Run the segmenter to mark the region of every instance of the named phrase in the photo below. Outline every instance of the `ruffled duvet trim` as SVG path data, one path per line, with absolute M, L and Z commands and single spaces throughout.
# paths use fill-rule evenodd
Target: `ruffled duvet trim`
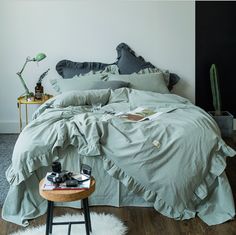
M 6 177 L 8 181 L 11 185 L 17 185 L 21 183 L 23 181 L 29 178 L 35 171 L 41 167 L 46 167 L 51 165 L 53 161 L 58 160 L 59 156 L 58 151 L 66 149 L 69 146 L 73 146 L 78 149 L 78 154 L 84 155 L 87 156 L 96 156 L 100 155 L 100 145 L 98 144 L 88 144 L 84 146 L 80 147 L 77 139 L 75 135 L 74 137 L 70 139 L 70 141 L 66 143 L 63 139 L 59 138 L 56 141 L 52 147 L 45 151 L 37 154 L 38 155 L 33 155 L 29 152 L 23 154 L 27 154 L 27 160 L 24 165 L 23 163 L 21 168 L 16 171 L 13 165 L 11 164 L 7 170 L 6 173 Z
M 154 204 L 154 208 L 159 212 L 165 216 L 179 220 L 194 218 L 197 211 L 192 211 L 186 208 L 180 212 L 175 208 L 167 204 L 158 194 L 159 193 L 149 190 L 144 186 L 137 182 L 133 177 L 129 176 L 111 160 L 103 157 L 103 168 L 107 171 L 109 175 L 115 178 L 121 182 L 132 192 L 140 196 L 145 200 Z M 196 189 L 193 195 L 192 200 L 196 205 L 199 203 L 211 193 L 207 189 L 213 184 L 217 177 L 221 175 L 224 171 L 226 166 L 225 159 L 226 156 L 232 157 L 236 155 L 236 152 L 231 148 L 225 144 L 223 140 L 219 140 L 217 149 L 213 156 L 212 161 L 211 167 L 208 173 L 203 181 Z M 202 218 L 204 222 L 208 222 Z
M 180 212 L 169 205 L 162 199 L 159 197 L 158 193 L 147 189 L 146 187 L 140 184 L 130 176 L 129 176 L 121 169 L 115 165 L 112 161 L 107 159 L 103 157 L 103 165 L 104 169 L 108 172 L 108 174 L 117 179 L 121 182 L 132 192 L 144 198 L 145 200 L 154 204 L 154 208 L 162 214 L 167 216 L 178 220 L 183 219 L 187 219 L 191 218 L 195 216 L 194 212 L 187 210 L 182 211 L 184 212 Z
M 182 211 L 179 211 L 175 208 L 167 204 L 158 194 L 158 192 L 152 191 L 146 187 L 137 182 L 133 177 L 129 176 L 121 169 L 111 160 L 103 157 L 103 165 L 104 169 L 108 172 L 108 174 L 122 182 L 129 190 L 144 198 L 145 200 L 154 204 L 154 208 L 162 214 L 171 218 L 178 219 L 176 220 L 185 219 L 189 219 L 195 217 L 197 211 L 192 211 L 186 208 Z M 225 161 L 225 157 L 228 156 L 233 157 L 236 153 L 233 149 L 226 145 L 223 140 L 219 140 L 217 148 L 212 159 L 211 166 L 208 173 L 205 178 L 201 183 L 196 189 L 191 200 L 197 205 L 205 198 L 209 195 L 208 188 L 213 184 L 215 180 L 225 169 L 226 165 Z M 47 153 L 42 153 L 39 155 L 30 159 L 24 167 L 16 172 L 12 166 L 9 167 L 6 174 L 8 180 L 12 185 L 16 185 L 28 178 L 34 173 L 34 171 L 43 166 L 49 166 L 54 159 L 52 157 L 52 152 L 48 151 Z M 71 139 L 69 144 L 75 144 L 76 146 L 76 141 Z M 56 147 L 62 147 L 63 143 L 58 144 L 61 145 Z M 100 147 L 98 146 L 94 146 L 95 149 Z
M 25 165 L 21 169 L 16 172 L 11 163 L 10 167 L 7 169 L 6 173 L 6 177 L 8 181 L 11 185 L 17 185 L 31 176 L 34 172 L 36 170 L 40 167 L 47 166 L 51 165 L 52 161 L 57 159 L 53 159 L 49 157 L 50 155 L 49 151 L 48 153 L 41 154 L 38 156 L 34 158 L 29 159 Z
M 206 198 L 209 194 L 209 188 L 211 188 L 211 186 L 215 181 L 217 177 L 221 175 L 224 171 L 226 167 L 226 164 L 225 157 L 232 157 L 236 155 L 236 153 L 233 149 L 226 145 L 224 141 L 220 139 L 216 150 L 212 159 L 211 166 L 208 173 L 202 183 L 198 186 L 194 192 L 194 193 L 197 197 L 192 200 L 202 200 Z

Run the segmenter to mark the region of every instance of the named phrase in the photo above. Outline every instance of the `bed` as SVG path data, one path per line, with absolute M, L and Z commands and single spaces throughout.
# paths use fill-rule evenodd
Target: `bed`
M 169 92 L 178 80 L 178 76 L 156 68 L 141 57 L 136 57 L 134 52 L 126 44 L 122 43 L 117 47 L 118 53 L 118 62 L 109 64 L 95 63 L 77 63 L 65 60 L 57 63 L 57 72 L 65 78 L 52 81 L 52 85 L 60 94 L 45 102 L 34 114 L 33 120 L 20 134 L 13 152 L 12 163 L 6 173 L 10 188 L 2 210 L 2 215 L 4 219 L 26 227 L 29 220 L 45 213 L 47 204 L 39 195 L 38 184 L 50 169 L 53 161 L 58 160 L 62 163 L 63 169 L 78 172 L 82 163 L 90 165 L 97 183 L 96 191 L 89 200 L 91 205 L 132 206 L 153 207 L 162 214 L 171 218 L 179 220 L 189 219 L 198 216 L 209 225 L 218 224 L 233 219 L 235 214 L 234 203 L 230 186 L 224 170 L 226 166 L 226 157 L 234 157 L 236 152 L 222 141 L 219 129 L 214 121 L 205 111 L 194 105 L 187 99 Z M 162 114 L 155 120 L 139 122 L 123 118 L 116 114 L 129 112 L 139 107 L 143 107 Z M 80 207 L 79 201 L 60 205 L 75 207 Z

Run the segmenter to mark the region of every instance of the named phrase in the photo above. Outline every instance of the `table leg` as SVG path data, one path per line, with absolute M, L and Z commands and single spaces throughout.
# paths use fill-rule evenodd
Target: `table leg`
M 51 213 L 50 215 L 49 228 L 49 234 L 52 234 L 53 220 L 53 216 L 54 202 L 52 201 L 50 207 L 51 205 L 50 212 L 51 210 L 50 214 Z
M 90 214 L 89 209 L 88 202 L 88 198 L 86 198 L 82 200 L 83 204 L 84 213 L 85 223 L 86 231 L 86 235 L 88 235 L 91 233 L 88 231 L 92 231 L 91 226 Z
M 88 214 L 88 218 L 89 228 L 90 232 L 92 232 L 91 221 L 90 215 L 90 211 L 88 202 L 88 198 L 86 198 L 87 210 Z
M 21 107 L 21 103 L 18 102 L 17 104 L 19 113 L 19 121 L 20 129 L 20 133 L 22 130 L 22 118 Z
M 46 226 L 46 235 L 49 235 L 51 233 L 52 229 L 52 215 L 53 217 L 52 211 L 53 203 L 52 201 L 48 201 L 47 215 Z
M 26 116 L 26 126 L 28 123 L 28 106 L 29 105 L 25 104 Z
M 68 231 L 68 235 L 72 234 L 71 233 L 71 223 L 69 221 Z

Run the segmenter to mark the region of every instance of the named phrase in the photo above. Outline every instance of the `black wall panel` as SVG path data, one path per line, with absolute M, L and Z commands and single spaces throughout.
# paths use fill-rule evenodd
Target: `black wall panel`
M 222 103 L 222 110 L 230 111 L 236 118 L 236 2 L 230 1 L 197 1 L 196 4 L 196 104 L 206 110 L 213 110 L 212 99 L 209 76 L 209 70 L 212 63 L 216 64 L 218 69 L 220 82 Z

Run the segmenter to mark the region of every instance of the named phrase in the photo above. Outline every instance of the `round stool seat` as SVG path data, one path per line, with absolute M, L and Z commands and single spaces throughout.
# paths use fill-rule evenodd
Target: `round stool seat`
M 39 186 L 39 192 L 41 196 L 45 199 L 49 201 L 56 202 L 68 202 L 80 200 L 87 198 L 95 191 L 95 185 L 96 183 L 94 178 L 92 176 L 91 179 L 90 188 L 86 189 L 72 190 L 42 190 L 42 186 L 44 182 L 44 179 L 41 180 Z

